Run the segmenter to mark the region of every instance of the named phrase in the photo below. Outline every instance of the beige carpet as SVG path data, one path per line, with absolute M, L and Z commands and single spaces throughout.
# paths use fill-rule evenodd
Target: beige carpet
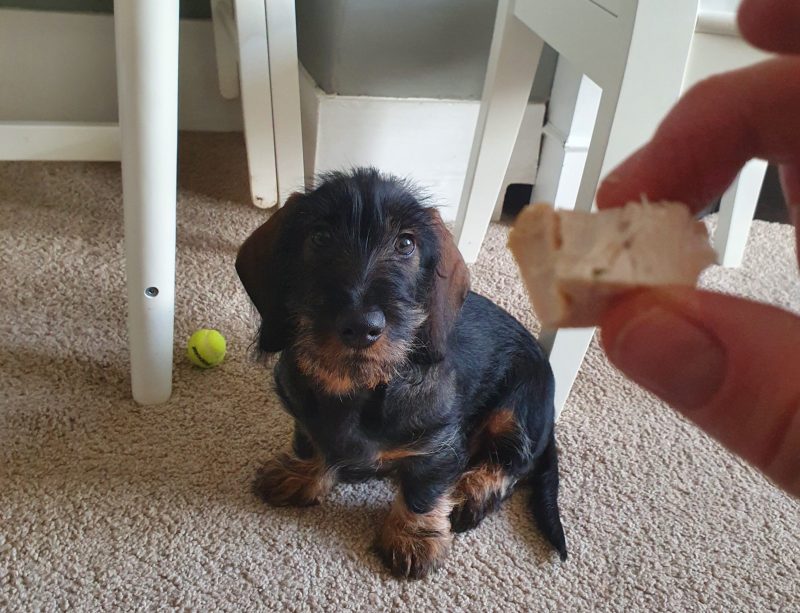
M 139 407 L 130 398 L 127 363 L 119 169 L 113 164 L 1 164 L 0 172 L 0 610 L 152 610 L 156 609 L 314 611 L 797 611 L 800 607 L 800 506 L 617 374 L 593 345 L 558 427 L 562 461 L 562 509 L 571 558 L 561 565 L 536 533 L 520 494 L 477 530 L 457 538 L 446 568 L 421 583 L 391 579 L 369 548 L 393 494 L 386 482 L 339 486 L 323 506 L 302 510 L 273 510 L 251 496 L 248 484 L 259 462 L 287 445 L 290 425 L 270 390 L 268 373 L 247 357 L 254 322 L 232 267 L 236 248 L 266 214 L 241 202 L 243 175 L 205 172 L 197 167 L 184 161 L 179 206 L 175 384 L 172 400 L 163 406 Z M 708 285 L 800 309 L 800 295 L 789 228 L 759 222 L 755 225 L 744 269 L 708 273 Z M 506 229 L 493 226 L 474 274 L 474 285 L 536 329 L 504 243 Z M 190 330 L 203 326 L 219 327 L 229 338 L 230 356 L 216 371 L 198 371 L 184 360 L 182 346 Z

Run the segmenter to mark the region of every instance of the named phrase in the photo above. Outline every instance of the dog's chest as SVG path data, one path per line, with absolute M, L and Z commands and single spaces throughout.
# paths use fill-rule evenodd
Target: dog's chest
M 412 435 L 408 425 L 387 396 L 385 389 L 380 388 L 356 397 L 342 398 L 319 398 L 317 404 L 319 409 L 318 413 L 313 419 L 314 423 L 311 427 L 317 430 L 317 438 L 327 439 L 327 448 L 332 451 L 337 450 L 341 456 L 373 456 L 376 450 L 385 446 L 404 443 Z
M 318 446 L 333 455 L 340 457 L 370 455 L 377 446 L 401 437 L 405 426 L 390 405 L 392 393 L 387 394 L 385 385 L 373 390 L 341 397 L 322 394 L 308 386 L 301 375 L 285 360 L 280 360 L 274 371 L 276 388 L 287 412 L 298 421 Z
M 436 432 L 444 414 L 449 412 L 453 396 L 453 374 L 440 372 L 438 367 L 420 371 L 414 380 L 396 379 L 386 385 L 341 397 L 324 394 L 311 385 L 286 356 L 282 356 L 275 369 L 276 388 L 288 413 L 294 417 L 329 461 L 344 464 L 361 464 L 372 465 L 383 451 L 415 447 Z

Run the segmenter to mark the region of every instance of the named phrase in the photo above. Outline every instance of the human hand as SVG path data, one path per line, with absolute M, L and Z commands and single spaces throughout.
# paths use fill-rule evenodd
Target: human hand
M 795 496 L 800 496 L 800 317 L 783 310 L 738 298 L 692 289 L 637 291 L 620 299 L 602 318 L 602 343 L 609 358 L 622 372 L 657 395 Z M 598 208 L 610 208 L 645 196 L 651 201 L 683 201 L 697 213 L 725 190 L 746 161 L 756 156 L 778 165 L 784 192 L 800 245 L 800 55 L 800 30 L 800 3 L 795 0 L 744 0 L 739 11 L 739 27 L 746 40 L 780 56 L 747 68 L 712 77 L 689 90 L 664 120 L 651 141 L 612 172 L 600 186 L 597 196 Z

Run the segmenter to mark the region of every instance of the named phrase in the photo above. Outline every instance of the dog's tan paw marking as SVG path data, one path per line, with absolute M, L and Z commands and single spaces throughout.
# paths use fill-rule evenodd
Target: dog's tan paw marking
M 453 537 L 450 528 L 449 514 L 453 505 L 449 496 L 443 497 L 432 510 L 424 514 L 410 512 L 401 495 L 396 499 L 388 517 L 381 531 L 378 544 L 379 553 L 393 574 L 397 576 L 418 579 L 424 578 L 439 568 L 449 552 Z
M 308 506 L 318 504 L 331 489 L 334 481 L 333 472 L 317 457 L 303 459 L 287 454 L 282 454 L 268 462 L 259 470 L 253 483 L 253 492 L 267 503 L 276 506 Z

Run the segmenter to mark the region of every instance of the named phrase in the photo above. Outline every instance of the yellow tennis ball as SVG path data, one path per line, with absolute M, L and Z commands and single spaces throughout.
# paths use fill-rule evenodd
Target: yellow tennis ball
M 210 368 L 216 366 L 222 362 L 226 353 L 226 342 L 225 338 L 219 331 L 212 329 L 200 329 L 191 335 L 188 342 L 187 355 L 191 363 L 201 368 Z

